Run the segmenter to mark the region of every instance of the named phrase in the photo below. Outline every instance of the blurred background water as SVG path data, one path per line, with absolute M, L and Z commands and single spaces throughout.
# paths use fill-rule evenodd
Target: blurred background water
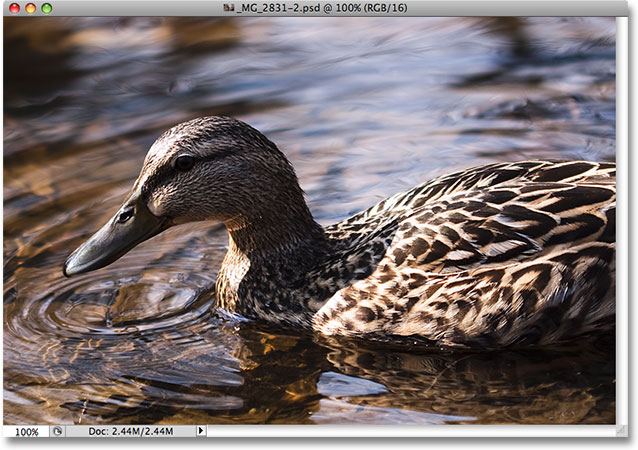
M 67 255 L 112 215 L 135 180 L 147 149 L 161 132 L 177 123 L 202 115 L 232 115 L 251 124 L 277 143 L 295 166 L 313 213 L 323 225 L 340 220 L 392 194 L 449 171 L 490 162 L 540 158 L 615 160 L 615 22 L 613 18 L 319 18 L 166 19 L 150 18 L 4 18 L 4 236 L 4 423 L 19 423 L 615 423 L 615 365 L 613 343 L 580 342 L 569 348 L 489 353 L 449 353 L 330 339 L 220 316 L 214 308 L 214 280 L 228 240 L 220 225 L 200 223 L 176 227 L 141 245 L 110 267 L 66 280 L 60 269 Z

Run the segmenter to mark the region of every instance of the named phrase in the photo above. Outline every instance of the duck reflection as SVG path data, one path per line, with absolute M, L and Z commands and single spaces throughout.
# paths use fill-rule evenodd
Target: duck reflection
M 348 398 L 349 403 L 368 407 L 391 408 L 456 416 L 445 420 L 455 422 L 547 424 L 565 423 L 614 423 L 614 401 L 615 379 L 615 355 L 607 349 L 614 348 L 613 337 L 603 338 L 608 348 L 600 340 L 595 344 L 584 343 L 576 347 L 571 347 L 472 353 L 431 351 L 426 353 L 417 349 L 394 349 L 365 344 L 329 343 L 327 358 L 336 370 L 346 375 L 373 381 L 382 385 L 388 390 L 386 394 L 352 397 Z
M 510 423 L 533 424 L 614 423 L 615 355 L 607 349 L 614 347 L 613 336 L 598 336 L 596 340 L 568 347 L 471 353 L 465 352 L 445 352 L 417 347 L 410 348 L 374 343 L 296 334 L 285 335 L 277 334 L 254 324 L 245 324 L 237 331 L 243 342 L 235 355 L 242 368 L 243 385 L 237 395 L 245 396 L 244 407 L 236 411 L 243 423 L 252 414 L 256 423 Z
M 83 385 L 74 379 L 74 390 L 83 393 L 73 401 L 61 402 L 72 423 L 342 424 L 439 424 L 456 423 L 479 424 L 610 424 L 615 422 L 615 355 L 605 349 L 613 348 L 613 336 L 598 338 L 596 344 L 584 343 L 571 347 L 485 352 L 442 352 L 437 350 L 321 337 L 292 330 L 288 333 L 255 323 L 229 321 L 211 333 L 199 331 L 200 341 L 186 352 L 179 345 L 171 351 L 166 350 L 171 341 L 148 343 L 153 350 L 147 367 L 135 366 L 113 371 Z M 49 403 L 64 400 L 62 396 L 48 398 Z M 160 363 L 158 352 L 163 349 L 166 358 Z M 61 393 L 68 383 L 60 382 Z

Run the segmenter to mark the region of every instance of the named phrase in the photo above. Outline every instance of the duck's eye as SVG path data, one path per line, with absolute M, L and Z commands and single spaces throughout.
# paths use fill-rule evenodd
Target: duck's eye
M 187 171 L 193 168 L 195 161 L 193 157 L 188 155 L 183 155 L 178 157 L 175 161 L 175 168 L 180 171 Z
M 134 208 L 130 207 L 120 213 L 118 217 L 118 222 L 120 223 L 124 223 L 126 222 L 133 216 L 134 212 Z

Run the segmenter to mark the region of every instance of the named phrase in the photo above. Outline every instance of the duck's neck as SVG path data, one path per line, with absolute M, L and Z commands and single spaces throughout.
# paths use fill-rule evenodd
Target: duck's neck
M 254 219 L 247 219 L 227 227 L 230 238 L 230 250 L 241 253 L 252 260 L 267 259 L 286 256 L 294 258 L 303 256 L 298 253 L 307 250 L 307 244 L 313 244 L 317 246 L 322 246 L 326 239 L 323 229 L 312 217 L 306 207 L 306 211 L 293 215 L 284 214 L 274 217 L 261 217 Z
M 251 218 L 245 217 L 226 224 L 229 234 L 229 248 L 218 275 L 217 290 L 219 307 L 248 315 L 263 316 L 297 306 L 289 304 L 296 301 L 290 287 L 311 269 L 322 262 L 330 251 L 330 245 L 322 227 L 314 220 L 303 199 L 296 207 L 281 211 L 269 211 L 271 214 Z

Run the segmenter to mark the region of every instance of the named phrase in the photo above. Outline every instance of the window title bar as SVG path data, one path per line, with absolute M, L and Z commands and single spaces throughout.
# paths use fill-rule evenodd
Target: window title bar
M 628 16 L 629 10 L 627 2 L 623 0 L 578 1 L 574 0 L 542 0 L 520 1 L 502 0 L 480 1 L 457 0 L 435 1 L 423 1 L 405 0 L 372 2 L 360 1 L 251 1 L 171 0 L 96 0 L 92 1 L 72 0 L 51 0 L 49 1 L 4 1 L 3 10 L 4 16 L 13 17 L 46 16 L 85 16 L 89 17 L 110 16 L 154 16 L 159 17 L 186 16 L 316 16 L 330 17 L 339 16 L 431 16 L 435 17 L 490 16 L 598 16 L 621 17 Z

